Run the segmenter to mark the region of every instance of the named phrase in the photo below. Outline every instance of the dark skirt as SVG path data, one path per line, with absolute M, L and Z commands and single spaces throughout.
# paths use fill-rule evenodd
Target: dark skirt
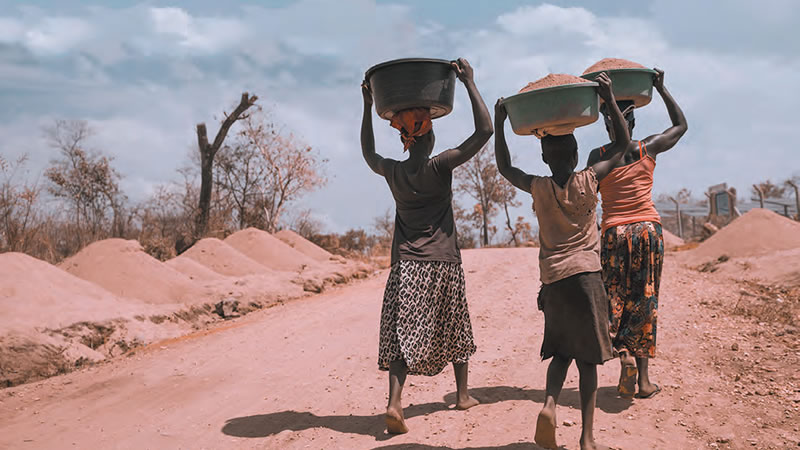
M 613 357 L 608 325 L 608 302 L 600 272 L 585 272 L 548 284 L 542 285 L 538 299 L 539 309 L 543 311 L 545 316 L 545 327 L 544 338 L 541 349 L 541 356 L 543 360 L 556 355 L 567 359 L 572 358 L 586 363 L 601 364 Z
M 476 352 L 466 297 L 464 272 L 460 263 L 447 262 L 401 260 L 392 265 L 386 285 L 381 316 L 378 364 L 380 370 L 388 370 L 390 362 L 404 359 L 410 375 L 423 375 L 432 376 L 440 373 L 450 363 L 465 363 Z
M 628 350 L 634 357 L 645 358 L 655 358 L 656 348 L 658 297 L 664 258 L 664 245 L 661 225 L 654 222 L 639 222 L 609 228 L 603 235 L 601 251 L 603 278 L 610 302 L 610 328 L 614 347 L 617 351 Z

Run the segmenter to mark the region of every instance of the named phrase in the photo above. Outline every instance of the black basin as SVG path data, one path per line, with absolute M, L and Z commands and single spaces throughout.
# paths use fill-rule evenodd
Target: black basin
M 437 59 L 415 58 L 407 58 L 385 62 L 372 67 L 367 71 L 365 77 L 371 85 L 376 110 L 379 116 L 387 120 L 391 119 L 395 112 L 410 108 L 420 107 L 429 108 L 433 119 L 441 117 L 451 113 L 453 106 L 456 74 L 449 61 Z

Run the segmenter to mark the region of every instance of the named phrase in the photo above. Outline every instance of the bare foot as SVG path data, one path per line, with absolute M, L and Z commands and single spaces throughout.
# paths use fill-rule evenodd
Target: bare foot
M 639 385 L 639 391 L 636 395 L 636 398 L 643 399 L 647 399 L 651 398 L 660 392 L 661 388 L 656 384 L 652 383 L 648 383 L 647 385 Z
M 621 397 L 630 398 L 634 395 L 636 386 L 638 371 L 634 358 L 627 352 L 621 352 L 620 356 L 621 370 L 620 377 L 617 390 Z
M 537 445 L 547 449 L 558 449 L 555 436 L 556 424 L 555 412 L 548 409 L 542 409 L 538 416 L 534 440 Z
M 403 434 L 408 432 L 409 430 L 405 423 L 404 418 L 402 414 L 402 410 L 398 410 L 394 408 L 387 408 L 385 416 L 385 420 L 387 428 L 388 433 L 393 434 Z
M 457 403 L 455 407 L 455 409 L 462 410 L 466 410 L 470 408 L 479 404 L 480 402 L 476 399 L 471 396 L 467 396 L 467 399 L 462 401 L 462 400 L 457 401 Z
M 583 450 L 611 450 L 611 448 L 607 446 L 601 445 L 596 443 L 592 440 L 587 441 L 581 440 L 580 443 L 580 449 Z

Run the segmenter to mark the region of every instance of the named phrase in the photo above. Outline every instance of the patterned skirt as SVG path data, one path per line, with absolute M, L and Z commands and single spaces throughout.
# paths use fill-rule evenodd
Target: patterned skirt
M 401 260 L 393 264 L 386 284 L 381 317 L 378 365 L 380 370 L 388 370 L 390 361 L 404 360 L 411 375 L 437 376 L 449 363 L 466 363 L 476 351 L 465 292 L 464 272 L 460 263 L 446 262 Z
M 664 245 L 661 225 L 654 222 L 639 222 L 610 228 L 604 233 L 601 251 L 603 278 L 610 304 L 610 329 L 614 347 L 617 351 L 626 350 L 635 357 L 644 358 L 655 358 L 656 343 L 658 296 L 664 257 Z

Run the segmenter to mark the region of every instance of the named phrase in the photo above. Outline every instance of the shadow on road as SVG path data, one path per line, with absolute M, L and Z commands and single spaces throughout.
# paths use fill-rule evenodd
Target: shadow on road
M 526 389 L 508 386 L 471 388 L 469 393 L 483 404 L 490 404 L 515 400 L 527 400 L 543 404 L 545 399 L 545 391 L 541 389 Z M 632 400 L 620 398 L 617 393 L 616 386 L 603 386 L 598 388 L 597 399 L 597 407 L 608 414 L 616 414 L 626 410 L 632 405 Z M 563 388 L 557 405 L 580 410 L 580 397 L 577 388 Z M 455 403 L 455 392 L 444 396 L 444 402 Z
M 410 444 L 399 444 L 375 447 L 371 450 L 457 450 L 544 450 L 543 448 L 533 443 L 517 443 L 498 446 L 468 447 L 458 447 L 436 446 L 408 443 Z
M 239 417 L 227 420 L 221 431 L 226 435 L 250 438 L 261 438 L 275 435 L 283 431 L 300 431 L 312 428 L 326 428 L 343 433 L 359 434 L 373 437 L 378 441 L 385 441 L 393 436 L 386 433 L 382 414 L 364 416 L 344 415 L 318 416 L 310 412 L 282 411 L 273 413 Z M 503 386 L 472 388 L 469 392 L 484 405 L 515 400 L 526 400 L 542 404 L 545 396 L 544 390 Z M 632 400 L 619 398 L 614 386 L 598 388 L 597 407 L 608 413 L 620 413 L 632 405 Z M 455 393 L 450 393 L 444 396 L 444 402 L 437 402 L 407 406 L 403 411 L 407 419 L 450 409 L 449 405 L 455 404 Z M 579 392 L 574 388 L 567 388 L 562 390 L 558 405 L 576 409 L 580 408 Z M 481 447 L 513 450 L 530 449 L 539 449 L 534 444 L 518 443 L 500 447 Z M 414 446 L 404 447 L 411 444 L 403 444 L 399 446 L 381 447 L 392 449 L 410 448 L 431 449 L 446 449 L 447 447 Z
M 241 437 L 255 438 L 271 436 L 286 430 L 297 431 L 321 427 L 344 433 L 358 434 L 375 437 L 379 442 L 393 437 L 385 432 L 385 425 L 382 414 L 363 416 L 350 415 L 336 416 L 318 416 L 309 412 L 283 411 L 275 413 L 256 415 L 229 419 L 223 427 L 222 432 L 227 435 Z M 405 407 L 404 412 L 406 419 L 449 409 L 445 403 L 428 403 Z

